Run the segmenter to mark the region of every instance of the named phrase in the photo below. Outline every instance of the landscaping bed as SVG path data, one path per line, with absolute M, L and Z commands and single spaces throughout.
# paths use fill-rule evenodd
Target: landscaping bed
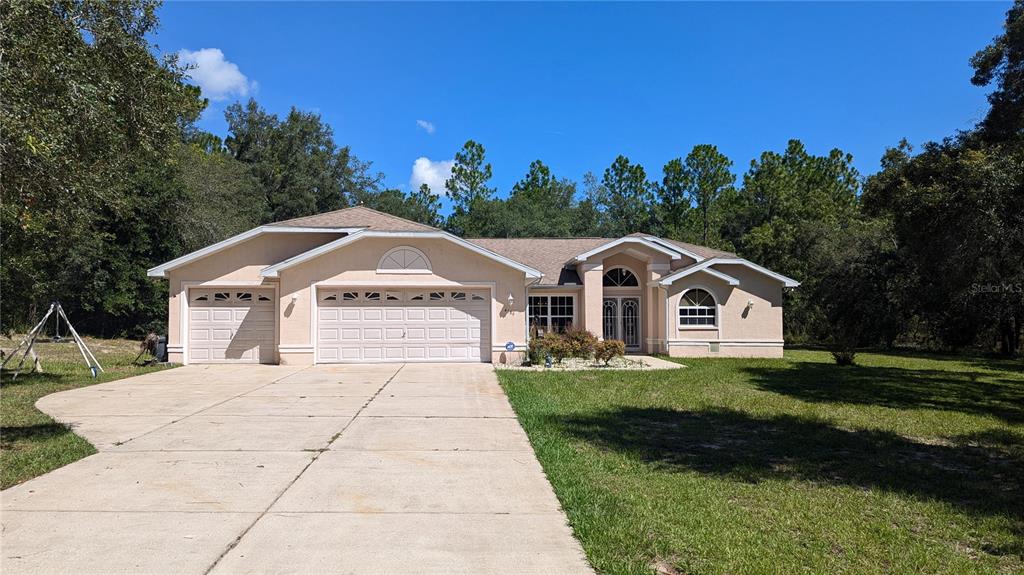
M 1024 367 L 1020 362 L 871 354 L 858 354 L 858 367 L 837 367 L 826 352 L 794 351 L 782 359 L 686 359 L 688 369 L 632 372 L 616 370 L 542 372 L 499 370 L 500 379 L 592 564 L 602 573 L 1020 573 L 1024 568 Z

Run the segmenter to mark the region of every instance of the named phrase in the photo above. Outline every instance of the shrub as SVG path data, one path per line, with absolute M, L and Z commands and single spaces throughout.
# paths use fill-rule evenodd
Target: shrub
M 593 356 L 598 340 L 596 336 L 585 329 L 573 327 L 566 331 L 562 336 L 569 348 L 570 356 L 573 357 L 586 359 Z
M 544 335 L 541 339 L 541 344 L 557 363 L 561 363 L 566 357 L 572 356 L 572 349 L 570 343 L 562 334 L 552 332 Z
M 855 360 L 856 352 L 850 348 L 845 348 L 841 349 L 834 349 L 831 354 L 836 364 L 840 366 L 851 366 L 855 364 Z
M 595 347 L 595 359 L 599 361 L 603 361 L 607 367 L 611 360 L 617 357 L 621 357 L 625 355 L 625 343 L 620 340 L 604 340 L 597 343 Z

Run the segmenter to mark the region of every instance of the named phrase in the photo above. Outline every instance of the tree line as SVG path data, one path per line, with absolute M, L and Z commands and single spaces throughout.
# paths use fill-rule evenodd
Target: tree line
M 386 188 L 370 162 L 359 159 L 316 114 L 293 108 L 283 117 L 267 112 L 253 99 L 226 109 L 227 135 L 223 140 L 194 126 L 207 104 L 174 57 L 157 58 L 147 39 L 158 26 L 158 1 L 77 1 L 1 3 L 4 105 L 0 109 L 2 265 L 0 269 L 0 321 L 5 332 L 24 329 L 51 299 L 61 299 L 84 331 L 100 335 L 133 335 L 166 328 L 166 284 L 145 277 L 146 268 L 264 223 L 361 204 L 470 237 L 614 237 L 640 231 L 729 251 L 804 282 L 786 295 L 786 338 L 791 342 L 828 344 L 836 348 L 907 345 L 936 349 L 973 347 L 1019 353 L 1024 315 L 1024 58 L 1024 26 L 1020 1 L 1008 12 L 1002 33 L 972 59 L 975 85 L 991 87 L 989 112 L 975 128 L 914 150 L 904 141 L 884 153 L 879 172 L 865 177 L 854 168 L 851 155 L 836 149 L 824 155 L 811 154 L 799 140 L 791 140 L 784 150 L 763 152 L 737 179 L 732 161 L 711 144 L 700 144 L 653 172 L 623 156 L 578 182 L 557 175 L 537 159 L 505 195 L 491 184 L 492 168 L 483 145 L 471 140 L 458 151 L 443 193 L 452 201 L 451 214 L 442 218 L 438 191 L 424 187 L 408 192 Z

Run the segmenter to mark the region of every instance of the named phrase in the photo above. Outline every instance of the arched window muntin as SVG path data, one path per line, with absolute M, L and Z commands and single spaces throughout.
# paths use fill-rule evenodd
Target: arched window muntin
M 683 329 L 702 329 L 717 328 L 718 322 L 718 307 L 716 298 L 710 290 L 702 287 L 693 287 L 686 290 L 681 294 L 678 309 L 678 328 Z
M 612 288 L 617 289 L 621 288 L 632 289 L 640 289 L 639 278 L 630 268 L 623 266 L 614 266 L 604 272 L 602 279 L 602 284 L 604 288 Z
M 389 249 L 380 259 L 377 268 L 378 273 L 431 273 L 432 267 L 428 257 L 420 250 L 412 246 L 404 245 Z

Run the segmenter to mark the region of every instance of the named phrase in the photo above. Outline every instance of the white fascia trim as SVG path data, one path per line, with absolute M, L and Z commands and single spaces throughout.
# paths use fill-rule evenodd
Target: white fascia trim
M 705 260 L 706 258 L 694 252 L 682 248 L 655 236 L 646 236 L 645 239 L 658 244 L 692 258 L 697 262 Z
M 173 269 L 213 254 L 257 236 L 266 233 L 352 233 L 365 228 L 315 228 L 266 225 L 254 228 L 193 252 L 184 255 L 149 269 L 147 273 L 147 277 L 166 277 L 166 272 Z
M 715 257 L 690 266 L 667 276 L 658 282 L 662 285 L 670 285 L 678 279 L 685 277 L 697 271 L 718 271 L 708 269 L 710 266 L 718 264 L 733 265 L 741 265 L 773 278 L 783 283 L 785 287 L 792 288 L 800 286 L 800 282 L 767 269 L 742 258 L 725 258 Z
M 680 255 L 685 253 L 677 248 L 668 248 L 659 242 L 655 242 L 645 237 L 633 236 L 627 236 L 612 241 L 576 256 L 569 263 L 577 263 L 586 261 L 589 257 L 626 243 L 638 243 L 669 256 L 674 260 L 680 259 Z
M 259 275 L 266 277 L 279 277 L 279 272 L 329 252 L 365 238 L 382 237 L 388 238 L 429 239 L 444 239 L 495 261 L 524 272 L 528 278 L 540 278 L 544 276 L 540 271 L 490 251 L 449 233 L 441 231 L 421 232 L 398 232 L 362 230 L 323 245 L 263 269 Z
M 731 286 L 736 286 L 740 285 L 740 281 L 733 277 L 712 268 L 704 267 L 699 267 L 695 265 L 680 271 L 665 278 L 648 283 L 648 287 L 652 287 L 662 285 L 669 285 L 674 281 L 698 272 L 704 272 L 725 282 Z M 673 278 L 672 282 L 666 283 L 669 278 Z

